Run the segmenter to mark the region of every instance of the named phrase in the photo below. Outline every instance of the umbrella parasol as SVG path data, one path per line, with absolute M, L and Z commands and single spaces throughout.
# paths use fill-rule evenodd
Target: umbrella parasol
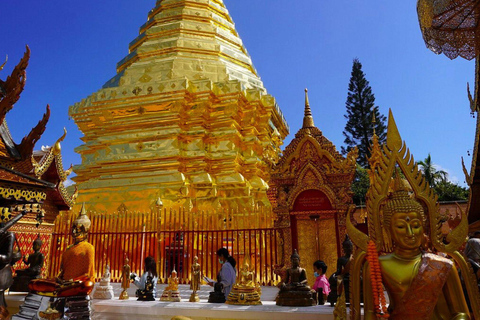
M 459 56 L 469 60 L 475 58 L 480 52 L 479 34 L 480 0 L 418 0 L 417 5 L 417 9 L 420 25 L 424 40 L 428 48 L 438 54 L 444 53 L 449 59 L 454 59 Z

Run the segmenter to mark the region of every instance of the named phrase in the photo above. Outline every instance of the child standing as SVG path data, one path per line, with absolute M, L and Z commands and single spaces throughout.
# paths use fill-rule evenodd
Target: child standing
M 330 285 L 325 275 L 325 274 L 327 270 L 327 266 L 324 261 L 320 260 L 317 260 L 313 265 L 314 270 L 315 282 L 312 288 L 314 291 L 318 291 L 318 289 L 322 289 L 323 297 L 318 297 L 318 301 L 325 301 L 331 290 L 330 289 Z

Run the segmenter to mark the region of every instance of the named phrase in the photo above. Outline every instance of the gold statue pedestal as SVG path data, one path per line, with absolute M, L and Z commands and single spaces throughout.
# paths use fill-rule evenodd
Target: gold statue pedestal
M 313 292 L 309 291 L 300 291 L 292 290 L 290 291 L 286 291 L 279 293 L 276 299 L 276 306 L 297 306 L 299 307 L 304 306 L 316 306 L 316 300 Z
M 170 300 L 170 291 L 167 287 L 163 292 L 160 298 L 160 301 L 167 302 L 171 301 Z
M 170 300 L 168 301 L 173 302 L 181 302 L 181 298 L 180 293 L 178 290 L 173 290 L 171 291 L 170 292 Z
M 124 289 L 121 293 L 119 297 L 119 300 L 128 300 L 129 298 L 129 294 L 128 296 L 127 290 Z
M 263 305 L 260 298 L 261 294 L 259 286 L 258 288 L 233 288 L 229 294 L 227 298 L 226 304 L 235 305 Z
M 197 293 L 195 292 L 193 292 L 190 297 L 189 300 L 189 302 L 200 302 L 200 299 Z

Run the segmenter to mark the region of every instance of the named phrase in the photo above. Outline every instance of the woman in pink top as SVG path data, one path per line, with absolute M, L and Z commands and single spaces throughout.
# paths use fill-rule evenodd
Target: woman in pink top
M 327 266 L 324 261 L 320 260 L 317 260 L 313 265 L 314 271 L 314 275 L 316 279 L 314 284 L 312 288 L 315 292 L 316 291 L 321 288 L 323 293 L 323 298 L 325 298 L 321 300 L 319 296 L 319 301 L 325 301 L 327 297 L 331 290 L 330 289 L 330 285 L 325 275 L 325 274 L 327 270 Z

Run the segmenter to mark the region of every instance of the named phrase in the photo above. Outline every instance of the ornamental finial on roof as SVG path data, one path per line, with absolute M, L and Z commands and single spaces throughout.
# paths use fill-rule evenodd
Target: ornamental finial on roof
M 305 109 L 303 123 L 303 128 L 309 128 L 314 127 L 314 123 L 311 110 L 310 108 L 308 96 L 308 89 L 305 89 Z
M 5 62 L 1 65 L 0 66 L 0 71 L 3 70 L 4 66 L 5 66 L 8 60 L 8 55 L 6 55 L 6 57 Z

